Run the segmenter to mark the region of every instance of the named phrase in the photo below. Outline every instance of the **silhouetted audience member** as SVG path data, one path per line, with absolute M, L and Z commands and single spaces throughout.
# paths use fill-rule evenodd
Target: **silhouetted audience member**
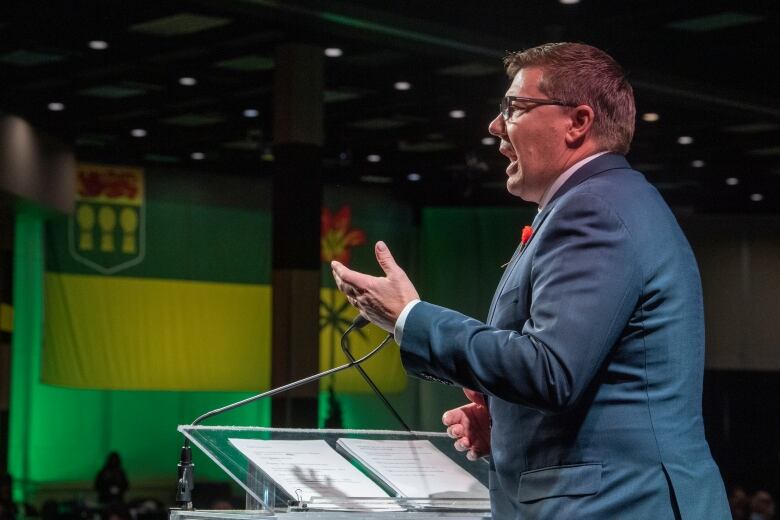
M 729 494 L 729 504 L 733 520 L 749 520 L 750 512 L 750 499 L 744 488 L 741 486 L 733 486 Z
M 128 488 L 128 481 L 125 473 L 121 465 L 121 460 L 118 452 L 111 452 L 108 456 L 104 465 L 96 477 L 95 486 L 98 496 L 98 501 L 102 504 L 117 504 L 124 502 L 124 495 Z
M 771 495 L 766 490 L 758 490 L 753 496 L 751 502 L 751 513 L 750 520 L 773 520 L 775 516 L 775 504 Z

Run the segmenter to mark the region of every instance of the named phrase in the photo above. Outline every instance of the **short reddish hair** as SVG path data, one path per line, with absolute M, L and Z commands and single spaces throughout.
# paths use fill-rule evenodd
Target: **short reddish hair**
M 543 71 L 538 89 L 546 95 L 569 103 L 586 104 L 594 110 L 593 132 L 598 142 L 610 151 L 624 155 L 628 153 L 634 132 L 636 112 L 633 90 L 619 64 L 605 52 L 590 45 L 575 43 L 551 43 L 508 54 L 504 60 L 507 72 L 512 78 L 523 68 L 538 67 Z

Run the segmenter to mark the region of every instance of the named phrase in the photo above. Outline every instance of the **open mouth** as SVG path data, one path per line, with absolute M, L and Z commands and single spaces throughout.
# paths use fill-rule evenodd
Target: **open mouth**
M 511 175 L 517 172 L 518 166 L 518 158 L 513 148 L 509 145 L 502 141 L 502 144 L 499 148 L 499 152 L 503 155 L 509 159 L 510 163 L 506 170 L 507 175 Z

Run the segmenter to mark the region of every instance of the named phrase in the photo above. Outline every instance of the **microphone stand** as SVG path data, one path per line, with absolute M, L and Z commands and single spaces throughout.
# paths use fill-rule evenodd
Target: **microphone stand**
M 347 363 L 267 391 L 245 399 L 205 413 L 198 417 L 190 425 L 196 426 L 206 419 L 263 398 L 269 397 L 320 379 L 329 375 L 345 370 L 354 366 L 358 366 L 372 357 L 382 349 L 392 336 L 388 334 L 380 344 L 359 359 L 355 359 L 351 355 L 347 357 L 351 360 Z M 192 491 L 194 487 L 194 467 L 189 439 L 185 438 L 180 454 L 180 461 L 177 466 L 178 480 L 176 501 L 181 510 L 192 510 Z M 347 336 L 354 330 L 364 326 L 370 322 L 359 314 L 342 336 L 342 344 Z

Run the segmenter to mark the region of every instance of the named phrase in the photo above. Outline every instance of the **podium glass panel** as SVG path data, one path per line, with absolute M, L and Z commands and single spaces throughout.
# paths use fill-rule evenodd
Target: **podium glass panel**
M 305 514 L 307 519 L 364 518 L 408 518 L 412 512 L 416 518 L 456 517 L 461 518 L 490 518 L 490 506 L 488 492 L 488 464 L 485 460 L 469 461 L 453 448 L 453 440 L 442 432 L 414 432 L 379 430 L 290 429 L 182 425 L 177 429 L 227 473 L 246 493 L 246 510 L 233 512 L 173 511 L 170 520 L 193 520 L 205 518 L 240 520 L 274 517 L 280 513 L 286 518 Z M 468 486 L 467 490 L 441 492 L 443 482 L 449 483 L 455 475 Z M 381 448 L 384 458 L 380 465 L 365 452 L 350 451 L 367 447 Z M 369 496 L 353 496 L 343 490 L 368 490 Z M 418 478 L 429 479 L 431 486 L 415 486 Z M 197 494 L 197 473 L 193 494 Z

